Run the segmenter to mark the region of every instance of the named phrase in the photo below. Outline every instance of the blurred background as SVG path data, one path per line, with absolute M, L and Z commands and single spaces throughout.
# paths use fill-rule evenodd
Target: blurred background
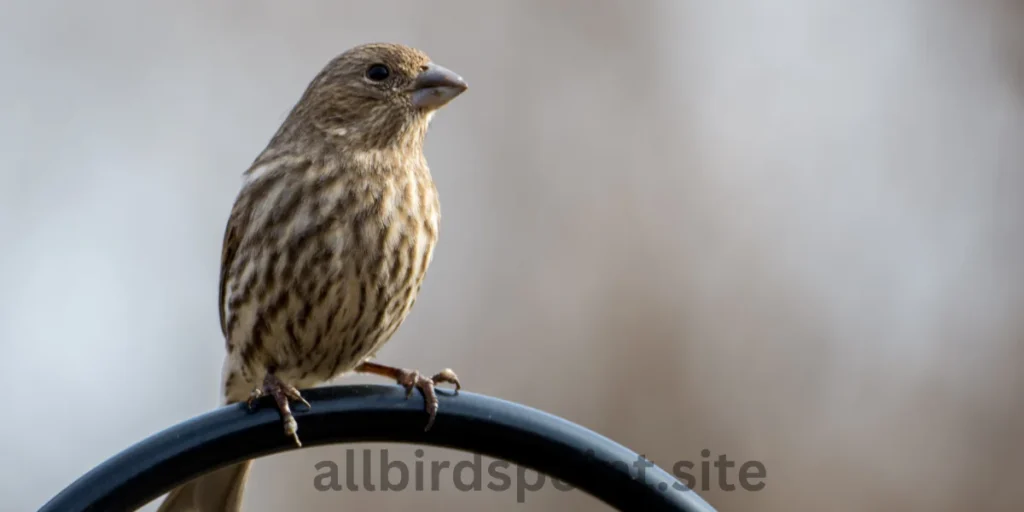
M 766 465 L 765 489 L 701 492 L 718 510 L 1024 510 L 1024 381 L 1019 372 L 1024 354 L 1024 2 L 976 0 L 789 0 L 782 2 L 552 0 L 313 2 L 64 1 L 6 2 L 0 24 L 0 380 L 6 417 L 0 426 L 0 510 L 34 510 L 82 473 L 152 433 L 218 406 L 223 345 L 218 325 L 216 295 L 223 228 L 243 173 L 320 68 L 337 53 L 365 41 L 395 41 L 417 46 L 467 79 L 472 88 L 434 118 L 426 149 L 444 206 L 440 244 L 417 306 L 379 360 L 430 372 L 452 366 L 468 389 L 544 409 L 607 435 L 668 468 L 677 460 L 701 461 L 701 451 Z M 316 461 L 343 461 L 345 446 L 298 451 L 257 461 L 246 499 L 246 510 L 530 510 L 605 509 L 591 497 L 548 487 L 517 505 L 515 492 L 459 492 L 446 480 L 438 492 L 315 492 Z M 470 460 L 467 454 L 427 448 L 426 460 Z M 390 457 L 411 461 L 413 447 L 391 447 Z

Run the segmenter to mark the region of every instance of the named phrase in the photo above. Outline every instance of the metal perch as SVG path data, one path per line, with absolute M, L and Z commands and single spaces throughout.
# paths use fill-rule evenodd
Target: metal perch
M 404 390 L 398 386 L 348 385 L 303 390 L 313 409 L 298 407 L 295 411 L 304 447 L 350 442 L 398 442 L 458 449 L 502 459 L 537 471 L 567 483 L 620 510 L 710 512 L 715 510 L 695 492 L 684 488 L 674 477 L 656 466 L 647 467 L 641 479 L 635 467 L 638 454 L 602 436 L 559 417 L 510 402 L 464 391 L 453 397 L 450 392 L 439 390 L 440 408 L 431 431 L 423 432 L 426 416 L 417 394 L 407 401 Z M 43 506 L 40 512 L 135 510 L 173 488 L 204 473 L 239 461 L 296 449 L 292 440 L 282 434 L 279 414 L 269 401 L 261 401 L 257 409 L 250 413 L 243 404 L 225 406 L 166 429 L 126 449 L 79 478 Z

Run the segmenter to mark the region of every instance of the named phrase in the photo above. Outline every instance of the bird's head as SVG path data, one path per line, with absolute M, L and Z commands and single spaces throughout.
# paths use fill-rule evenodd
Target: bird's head
M 400 44 L 376 43 L 355 47 L 334 58 L 312 81 L 292 114 L 310 122 L 321 133 L 328 137 L 367 147 L 381 147 L 397 144 L 421 142 L 433 113 L 467 89 L 467 84 L 459 75 L 435 63 L 421 51 Z

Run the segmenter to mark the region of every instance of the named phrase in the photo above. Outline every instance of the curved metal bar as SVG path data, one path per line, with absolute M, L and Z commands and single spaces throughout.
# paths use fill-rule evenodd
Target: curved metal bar
M 421 399 L 406 399 L 405 390 L 397 386 L 350 385 L 309 389 L 302 392 L 313 407 L 308 412 L 301 405 L 294 410 L 304 447 L 351 442 L 397 442 L 453 448 L 499 458 L 553 477 L 591 495 L 620 510 L 714 512 L 712 506 L 657 466 L 647 466 L 639 479 L 637 454 L 613 441 L 573 423 L 541 411 L 499 399 L 463 391 L 456 396 L 445 390 L 439 390 L 440 408 L 431 431 L 423 432 L 426 418 Z M 283 435 L 279 414 L 271 401 L 264 399 L 252 413 L 242 403 L 223 407 L 159 432 L 119 453 L 76 480 L 42 507 L 41 512 L 135 510 L 171 489 L 202 474 L 239 461 L 295 449 L 290 438 Z

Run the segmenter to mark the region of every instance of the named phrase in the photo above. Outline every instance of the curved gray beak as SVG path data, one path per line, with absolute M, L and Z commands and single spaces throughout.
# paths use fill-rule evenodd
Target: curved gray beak
M 462 78 L 453 72 L 441 66 L 431 63 L 417 76 L 412 85 L 412 104 L 420 109 L 433 110 L 443 106 L 466 90 L 468 86 Z

